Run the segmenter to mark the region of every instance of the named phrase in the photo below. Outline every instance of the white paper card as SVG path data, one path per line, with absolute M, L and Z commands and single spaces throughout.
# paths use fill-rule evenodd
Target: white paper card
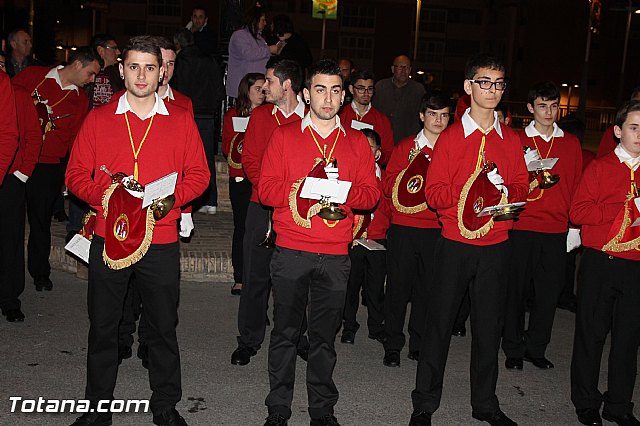
M 177 180 L 177 172 L 173 172 L 146 185 L 142 206 L 144 208 L 152 204 L 152 202 L 166 197 L 174 193 Z
M 553 168 L 559 159 L 560 158 L 546 158 L 548 159 L 535 160 L 528 163 L 527 166 L 528 171 L 531 172 L 538 170 L 549 170 Z
M 360 238 L 353 241 L 355 242 L 367 249 L 367 250 L 374 251 L 386 250 L 386 249 L 383 245 L 379 243 L 374 240 Z
M 640 211 L 640 197 L 636 197 L 634 200 L 635 206 L 638 211 Z M 631 225 L 632 227 L 640 225 L 640 218 L 639 218 Z
M 343 204 L 346 200 L 351 187 L 352 183 L 348 181 L 334 180 L 325 179 L 310 177 L 306 177 L 303 187 L 300 193 L 302 198 L 319 200 L 324 197 L 329 197 L 329 201 L 334 203 Z
M 351 125 L 352 128 L 356 130 L 369 129 L 374 129 L 374 126 L 368 123 L 356 120 L 352 120 Z
M 517 203 L 512 203 L 487 207 L 485 207 L 482 211 L 477 214 L 477 217 L 481 217 L 490 215 L 494 212 L 495 212 L 504 208 L 512 207 L 519 208 L 525 205 L 527 203 L 525 202 L 515 202 Z
M 249 117 L 232 117 L 233 127 L 234 132 L 241 133 L 246 132 L 247 127 L 249 122 Z
M 66 244 L 65 249 L 66 250 L 75 255 L 88 264 L 91 241 L 79 234 L 75 234 L 71 240 Z

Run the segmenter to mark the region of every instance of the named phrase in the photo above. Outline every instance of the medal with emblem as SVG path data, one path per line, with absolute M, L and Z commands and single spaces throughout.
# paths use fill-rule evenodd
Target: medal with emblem
M 242 154 L 244 138 L 244 133 L 236 133 L 230 143 L 229 156 L 228 154 L 227 161 L 229 166 L 234 169 L 242 169 Z

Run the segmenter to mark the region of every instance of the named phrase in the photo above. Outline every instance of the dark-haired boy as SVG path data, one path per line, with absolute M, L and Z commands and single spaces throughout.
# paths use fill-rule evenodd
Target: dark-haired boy
M 637 227 L 630 226 L 640 215 L 638 211 L 638 191 L 640 176 L 637 172 L 640 164 L 640 101 L 629 101 L 618 111 L 614 128 L 615 136 L 621 140 L 613 151 L 592 161 L 584 172 L 572 201 L 570 212 L 571 222 L 582 226 L 582 241 L 585 248 L 580 263 L 576 322 L 571 369 L 571 399 L 575 407 L 579 423 L 587 425 L 601 425 L 600 408 L 604 400 L 602 418 L 620 425 L 639 425 L 640 421 L 634 417 L 632 397 L 636 378 L 638 349 L 640 338 L 640 288 L 637 283 L 640 272 L 640 234 Z M 603 347 L 610 331 L 611 337 L 608 365 L 607 392 L 601 393 L 598 388 Z
M 471 353 L 471 394 L 472 416 L 491 425 L 511 426 L 516 424 L 501 411 L 495 391 L 498 373 L 498 353 L 502 329 L 507 280 L 508 231 L 512 225 L 512 221 L 488 221 L 476 229 L 475 216 L 475 203 L 472 211 L 459 208 L 461 195 L 469 195 L 471 178 L 488 179 L 490 183 L 480 182 L 486 190 L 482 195 L 495 196 L 490 184 L 510 202 L 524 201 L 528 190 L 528 177 L 518 137 L 513 130 L 500 124 L 494 111 L 507 85 L 503 62 L 486 54 L 477 54 L 468 59 L 465 71 L 464 89 L 472 102 L 460 121 L 451 126 L 439 137 L 427 175 L 426 198 L 428 205 L 436 210 L 442 225 L 442 235 L 436 244 L 433 282 L 429 289 L 425 331 L 422 344 L 428 351 L 421 353 L 416 378 L 416 388 L 412 393 L 414 411 L 410 421 L 413 426 L 431 425 L 431 417 L 440 404 L 445 368 L 453 326 L 459 307 L 468 288 L 471 299 L 472 346 Z
M 449 99 L 442 92 L 437 91 L 426 94 L 422 99 L 419 116 L 423 123 L 423 128 L 414 136 L 401 140 L 394 150 L 388 165 L 384 186 L 385 195 L 392 200 L 392 213 L 388 236 L 387 271 L 388 275 L 385 298 L 385 327 L 384 344 L 385 354 L 383 360 L 384 366 L 395 367 L 400 366 L 400 353 L 405 343 L 404 326 L 408 302 L 411 302 L 411 312 L 408 327 L 409 339 L 408 359 L 418 360 L 421 347 L 421 337 L 424 327 L 426 304 L 426 293 L 433 271 L 433 260 L 434 248 L 440 234 L 440 226 L 435 210 L 428 207 L 424 193 L 425 179 L 434 148 L 441 134 L 448 126 L 450 114 Z
M 509 280 L 502 347 L 506 357 L 505 368 L 519 370 L 523 368 L 523 359 L 542 369 L 554 368 L 554 364 L 545 357 L 546 348 L 550 341 L 556 306 L 565 281 L 566 253 L 580 245 L 579 229 L 569 229 L 569 211 L 571 200 L 581 176 L 582 158 L 580 143 L 575 136 L 560 129 L 556 123 L 560 96 L 558 87 L 552 81 L 543 81 L 533 86 L 528 94 L 527 108 L 533 115 L 533 120 L 519 135 L 523 150 L 531 150 L 525 157 L 525 162 L 533 156 L 542 159 L 558 158 L 557 163 L 547 173 L 560 176 L 559 182 L 545 190 L 539 187 L 542 180 L 540 173 L 530 175 L 530 188 L 525 209 L 514 223 L 509 238 L 511 243 Z M 527 297 L 530 301 L 528 325 L 525 330 L 525 314 Z M 529 294 L 529 289 L 532 284 L 533 291 Z

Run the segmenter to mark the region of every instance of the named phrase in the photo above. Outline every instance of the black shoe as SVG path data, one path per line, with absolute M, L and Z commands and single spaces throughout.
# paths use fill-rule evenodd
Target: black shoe
M 493 426 L 517 426 L 517 423 L 512 420 L 500 410 L 494 413 L 480 413 L 472 412 L 472 417 L 478 420 L 486 422 Z
M 411 360 L 418 361 L 419 359 L 420 352 L 418 351 L 409 351 L 407 355 L 407 358 Z
M 118 350 L 118 364 L 120 365 L 124 359 L 128 359 L 132 357 L 132 350 L 131 346 L 127 345 L 119 345 Z
M 142 365 L 145 369 L 149 369 L 148 362 L 148 348 L 147 344 L 143 342 L 139 342 L 137 352 L 137 357 L 142 361 Z
M 604 409 L 602 413 L 602 418 L 610 422 L 616 423 L 620 426 L 639 426 L 640 422 L 632 413 L 628 413 L 624 415 L 617 416 L 609 413 Z
M 409 426 L 431 426 L 431 414 L 428 413 L 423 411 L 418 411 L 420 412 L 414 412 L 411 417 L 409 424 Z
M 34 284 L 37 292 L 38 291 L 43 291 L 41 290 L 51 291 L 53 286 L 53 284 L 49 277 L 44 277 L 40 276 L 42 277 L 34 277 Z
M 242 291 L 242 287 L 241 283 L 239 288 L 236 288 L 236 284 L 237 285 L 240 283 L 236 283 L 232 286 L 231 290 L 231 294 L 233 295 L 237 295 L 237 296 L 241 295 Z
M 559 301 L 556 308 L 560 309 L 567 310 L 573 313 L 576 313 L 577 309 L 577 304 L 576 300 L 571 300 L 567 301 Z
M 279 414 L 275 413 L 269 415 L 266 419 L 264 426 L 287 426 L 288 422 L 286 418 Z
M 552 369 L 554 368 L 554 364 L 550 361 L 544 357 L 535 358 L 525 354 L 524 358 L 523 359 L 528 362 L 530 362 L 535 366 L 541 369 Z
M 466 328 L 464 325 L 461 327 L 456 327 L 455 325 L 452 331 L 452 336 L 462 337 L 466 336 Z
M 399 367 L 400 365 L 400 352 L 398 351 L 388 351 L 387 353 L 386 351 L 383 360 L 383 365 L 387 366 L 388 367 Z
M 250 358 L 258 353 L 251 348 L 244 346 L 240 346 L 232 353 L 231 360 L 231 364 L 243 366 L 246 365 L 250 362 Z
M 511 370 L 522 370 L 523 368 L 523 358 L 515 358 L 507 357 L 505 361 L 505 368 Z
M 386 340 L 386 335 L 385 337 L 384 332 L 382 332 L 375 334 L 369 333 L 368 336 L 369 339 L 375 340 L 383 344 Z
M 172 409 L 165 410 L 158 414 L 153 416 L 153 422 L 155 425 L 166 426 L 188 426 L 186 422 L 183 417 L 179 414 L 175 408 L 170 408 Z
M 590 426 L 602 426 L 602 419 L 598 409 L 590 408 L 584 409 L 578 409 L 576 410 L 578 421 L 582 424 Z
M 331 414 L 329 414 L 317 419 L 311 419 L 310 426 L 340 426 L 335 416 Z
M 309 347 L 307 346 L 305 347 L 298 347 L 297 350 L 297 356 L 301 358 L 302 360 L 306 362 L 308 359 L 309 351 Z
M 89 412 L 91 413 L 86 413 L 76 419 L 74 423 L 70 426 L 108 426 L 112 425 L 112 417 L 110 413 L 105 413 Z
M 352 344 L 354 344 L 355 338 L 355 332 L 354 332 L 350 330 L 343 330 L 343 332 L 341 338 L 341 343 Z
M 53 218 L 57 220 L 59 222 L 64 222 L 69 220 L 68 216 L 64 210 L 60 210 L 62 211 L 55 212 L 53 215 Z
M 7 321 L 10 322 L 23 322 L 25 318 L 25 316 L 23 312 L 19 309 L 9 309 L 3 312 L 5 316 Z

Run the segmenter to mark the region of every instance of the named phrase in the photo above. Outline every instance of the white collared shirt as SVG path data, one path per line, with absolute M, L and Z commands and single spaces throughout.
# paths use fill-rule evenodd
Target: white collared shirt
M 287 114 L 280 108 L 276 105 L 274 105 L 274 107 L 272 111 L 272 115 L 275 115 L 278 110 L 280 111 L 285 118 L 289 118 L 292 114 L 296 114 L 302 118 L 304 118 L 305 114 L 305 108 L 304 103 L 299 95 L 295 98 L 299 101 L 297 105 L 293 111 Z
M 167 89 L 163 96 L 161 98 L 162 100 L 166 99 L 175 100 L 174 95 L 172 89 L 170 85 L 167 85 Z
M 145 117 L 141 117 L 132 109 L 130 104 L 127 99 L 127 93 L 125 92 L 119 99 L 117 108 L 115 114 L 123 114 L 126 112 L 132 112 L 138 116 L 143 121 L 157 114 L 166 115 L 170 115 L 163 101 L 159 97 L 156 92 L 154 94 L 155 98 L 155 102 L 153 107 L 149 113 Z
M 467 108 L 465 112 L 462 117 L 461 121 L 463 126 L 464 133 L 465 139 L 476 130 L 479 129 L 484 132 L 487 132 L 493 128 L 495 129 L 497 134 L 502 138 L 503 138 L 502 132 L 498 118 L 497 114 L 494 110 L 494 122 L 492 126 L 488 129 L 482 129 L 471 117 L 469 113 L 471 108 Z
M 310 114 L 307 114 L 303 119 L 301 123 L 301 131 L 303 132 L 309 126 L 317 133 L 322 137 L 325 138 L 331 134 L 338 127 L 346 137 L 346 133 L 340 122 L 340 118 L 337 114 L 335 117 L 335 124 L 333 128 L 325 135 L 323 134 L 313 122 L 310 117 Z
M 525 134 L 529 137 L 533 137 L 537 136 L 541 138 L 546 142 L 549 142 L 552 138 L 557 137 L 563 137 L 564 133 L 562 129 L 560 129 L 554 121 L 553 126 L 553 133 L 549 136 L 541 134 L 535 127 L 535 120 L 532 120 L 529 124 L 525 129 Z
M 352 109 L 353 109 L 356 114 L 357 117 L 363 118 L 370 110 L 372 106 L 370 102 L 367 106 L 366 105 L 365 112 L 362 114 L 360 113 L 356 105 L 355 101 L 352 101 L 351 104 Z
M 633 168 L 634 172 L 640 164 L 640 156 L 633 158 L 623 147 L 621 143 L 619 143 L 614 150 L 614 152 L 618 158 L 621 163 L 625 163 Z
M 45 76 L 45 78 L 49 78 L 54 79 L 61 89 L 62 90 L 75 90 L 78 94 L 79 90 L 77 86 L 73 84 L 63 87 L 62 84 L 58 70 L 64 68 L 64 66 L 60 65 L 59 66 L 52 68 Z
M 427 146 L 431 149 L 433 149 L 435 144 L 428 140 L 428 139 L 424 133 L 424 130 L 421 130 L 416 136 L 414 140 L 418 149 L 422 150 L 425 146 Z

